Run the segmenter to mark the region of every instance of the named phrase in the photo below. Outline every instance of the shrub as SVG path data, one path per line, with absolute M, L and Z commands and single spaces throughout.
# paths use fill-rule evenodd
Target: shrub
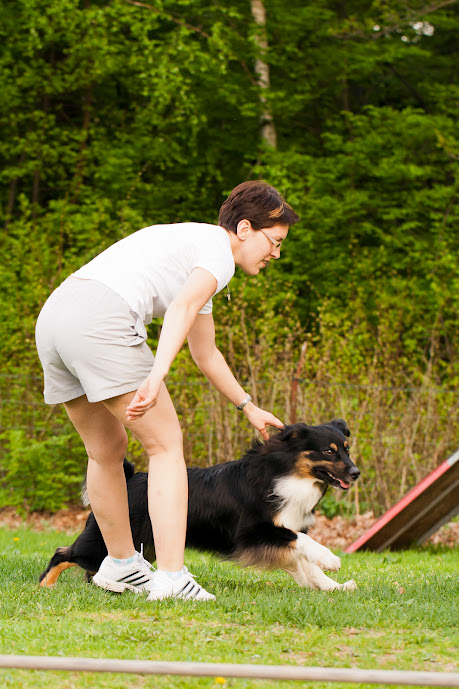
M 80 440 L 74 434 L 66 434 L 50 437 L 44 440 L 29 438 L 23 430 L 13 430 L 3 433 L 2 437 L 6 442 L 6 451 L 0 458 L 0 473 L 2 477 L 2 485 L 0 489 L 0 508 L 6 505 L 17 507 L 20 511 L 37 510 L 44 510 L 55 512 L 75 500 L 78 485 L 83 481 L 86 461 L 86 455 Z

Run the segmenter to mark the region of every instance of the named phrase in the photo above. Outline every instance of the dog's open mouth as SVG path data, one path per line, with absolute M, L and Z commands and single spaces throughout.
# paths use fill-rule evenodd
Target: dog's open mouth
M 330 473 L 324 469 L 318 469 L 316 473 L 318 478 L 323 481 L 332 486 L 338 488 L 342 490 L 348 490 L 350 487 L 350 482 L 347 482 L 334 476 Z

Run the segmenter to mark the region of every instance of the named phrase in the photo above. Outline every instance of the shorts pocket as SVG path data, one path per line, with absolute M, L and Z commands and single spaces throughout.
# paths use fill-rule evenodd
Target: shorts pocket
M 135 321 L 133 328 L 133 336 L 129 342 L 127 346 L 134 346 L 146 341 L 148 336 L 145 326 L 140 316 L 133 311 L 129 311 L 131 315 Z

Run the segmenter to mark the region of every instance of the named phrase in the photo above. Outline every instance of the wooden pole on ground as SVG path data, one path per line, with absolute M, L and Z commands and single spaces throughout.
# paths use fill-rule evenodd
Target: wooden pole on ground
M 130 673 L 145 675 L 170 675 L 201 676 L 305 681 L 312 682 L 335 682 L 409 685 L 414 686 L 426 686 L 459 687 L 459 673 L 360 669 L 352 668 L 341 668 L 257 665 L 253 664 L 208 663 L 190 662 L 154 661 L 66 657 L 28 656 L 24 655 L 0 655 L 0 668 L 8 668 L 52 671 Z

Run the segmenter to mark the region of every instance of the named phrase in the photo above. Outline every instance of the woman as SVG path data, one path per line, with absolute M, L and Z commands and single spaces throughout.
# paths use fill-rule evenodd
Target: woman
M 38 317 L 36 332 L 37 348 L 44 371 L 46 404 L 63 403 L 72 423 L 83 440 L 88 456 L 87 488 L 90 502 L 109 553 L 93 578 L 94 584 L 113 591 L 147 591 L 149 600 L 173 597 L 209 601 L 215 597 L 199 586 L 183 564 L 187 511 L 187 476 L 183 453 L 182 434 L 175 410 L 163 381 L 187 337 L 192 357 L 207 379 L 242 412 L 265 439 L 269 437 L 266 426 L 283 427 L 282 421 L 256 406 L 234 377 L 216 346 L 211 297 L 227 286 L 237 265 L 248 275 L 257 275 L 271 259 L 278 258 L 289 227 L 300 219 L 272 186 L 255 180 L 237 186 L 220 209 L 219 226 L 196 223 L 150 226 L 122 239 L 70 276 L 49 298 Z M 157 571 L 134 549 L 130 527 L 123 459 L 127 448 L 127 429 L 133 433 L 149 456 L 149 510 L 155 542 Z M 147 345 L 145 326 L 158 316 L 165 316 L 155 358 Z

